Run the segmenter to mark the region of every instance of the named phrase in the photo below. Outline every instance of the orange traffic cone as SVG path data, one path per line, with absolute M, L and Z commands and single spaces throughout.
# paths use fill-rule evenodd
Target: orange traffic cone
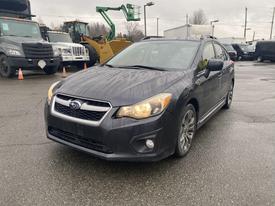
M 24 80 L 23 73 L 21 68 L 19 68 L 18 73 L 18 80 Z
M 84 63 L 84 70 L 86 70 L 88 68 L 86 63 Z
M 66 78 L 67 76 L 66 68 L 64 67 L 63 66 L 62 78 Z

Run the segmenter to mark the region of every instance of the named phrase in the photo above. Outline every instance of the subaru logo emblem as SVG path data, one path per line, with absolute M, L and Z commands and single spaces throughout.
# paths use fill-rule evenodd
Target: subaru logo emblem
M 80 101 L 74 100 L 75 101 L 71 101 L 69 105 L 69 107 L 73 110 L 79 110 L 81 107 L 82 103 Z

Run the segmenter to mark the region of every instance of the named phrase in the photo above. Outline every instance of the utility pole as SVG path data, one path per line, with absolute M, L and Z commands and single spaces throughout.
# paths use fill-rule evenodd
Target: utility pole
M 157 16 L 157 38 L 159 35 L 159 18 Z
M 255 39 L 256 32 L 254 30 L 253 35 L 252 41 L 256 40 Z
M 246 40 L 247 24 L 247 6 L 245 9 L 245 24 L 244 28 L 245 26 L 244 31 L 244 39 Z
M 189 16 L 190 15 L 186 14 L 186 39 L 190 38 L 189 37 Z
M 144 7 L 144 32 L 145 38 L 147 35 L 146 20 L 146 7 L 153 6 L 154 4 L 154 2 L 149 2 L 145 4 Z
M 273 9 L 273 12 L 271 24 L 270 38 L 270 41 L 272 39 L 273 29 L 274 22 L 275 10 L 275 6 Z
M 144 32 L 145 38 L 147 36 L 147 32 L 146 23 L 146 5 L 144 5 Z

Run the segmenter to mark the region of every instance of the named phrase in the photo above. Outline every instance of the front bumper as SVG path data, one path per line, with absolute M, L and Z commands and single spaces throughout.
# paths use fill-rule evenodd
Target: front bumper
M 62 62 L 85 62 L 89 61 L 89 56 L 62 56 Z
M 44 60 L 46 63 L 46 67 L 57 67 L 59 66 L 61 61 L 60 57 L 46 58 L 32 59 L 28 59 L 24 57 L 8 57 L 8 61 L 9 61 L 11 67 L 24 69 L 25 70 L 31 70 L 42 69 L 38 66 L 38 62 L 41 60 Z
M 175 118 L 170 112 L 166 111 L 161 115 L 143 120 L 135 120 L 128 118 L 123 118 L 117 119 L 113 117 L 118 108 L 113 108 L 104 119 L 99 126 L 84 125 L 57 117 L 51 114 L 51 110 L 46 102 L 45 110 L 45 114 L 47 137 L 52 140 L 71 147 L 88 153 L 92 155 L 106 160 L 119 161 L 157 161 L 166 158 L 174 153 L 176 142 L 176 129 Z M 145 142 L 148 138 L 154 141 L 155 145 L 154 149 L 149 149 L 145 146 Z

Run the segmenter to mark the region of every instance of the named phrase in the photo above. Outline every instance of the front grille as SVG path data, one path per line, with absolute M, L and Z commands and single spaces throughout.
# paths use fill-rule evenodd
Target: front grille
M 85 100 L 88 105 L 96 106 L 105 107 L 110 107 L 110 104 L 106 102 L 97 101 L 93 100 Z M 58 93 L 57 97 L 63 100 L 69 101 L 70 100 L 74 100 L 78 98 L 74 98 L 67 96 L 59 94 Z
M 54 101 L 52 107 L 53 115 L 62 118 L 80 123 L 93 125 L 95 126 L 100 124 L 100 123 L 106 115 L 111 109 L 111 105 L 107 102 L 100 101 L 80 98 L 73 97 L 61 94 L 57 94 L 54 98 Z M 74 103 L 80 104 L 78 108 L 74 108 L 73 106 L 70 106 Z
M 50 44 L 36 43 L 23 43 L 22 45 L 24 53 L 27 59 L 28 58 L 53 58 L 53 49 L 51 45 Z
M 106 112 L 91 111 L 83 110 L 74 110 L 67 106 L 65 106 L 61 104 L 56 102 L 55 105 L 55 111 L 56 111 L 62 114 L 72 117 L 86 120 L 95 121 L 99 121 L 103 117 Z
M 73 47 L 73 55 L 76 56 L 84 56 L 85 51 L 83 50 L 86 48 L 80 47 Z
M 51 127 L 49 127 L 48 130 L 50 134 L 60 139 L 86 148 L 101 152 L 111 154 L 112 152 L 108 147 L 101 142 L 94 140 L 93 139 L 77 135 L 67 132 Z

